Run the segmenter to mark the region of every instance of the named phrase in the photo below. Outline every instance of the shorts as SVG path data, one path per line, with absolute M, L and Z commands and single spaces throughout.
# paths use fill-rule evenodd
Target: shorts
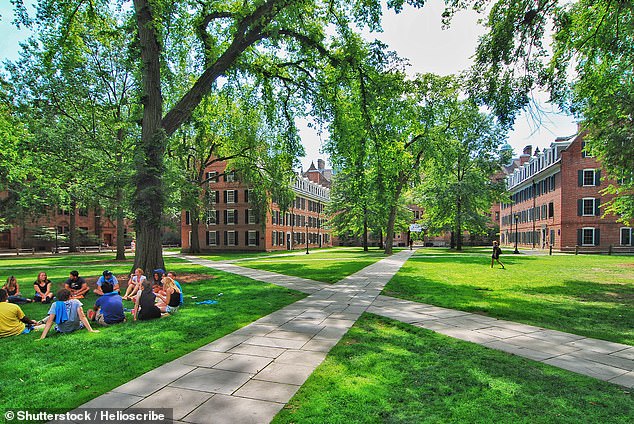
M 27 324 L 25 327 L 25 328 L 21 334 L 29 334 L 34 328 L 34 326 L 30 324 Z
M 178 312 L 179 307 L 174 307 L 167 305 L 166 308 L 166 312 L 170 314 L 174 314 L 174 313 Z

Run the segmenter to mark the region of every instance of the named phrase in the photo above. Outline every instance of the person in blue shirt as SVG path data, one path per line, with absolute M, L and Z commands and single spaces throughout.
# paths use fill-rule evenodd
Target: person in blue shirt
M 184 302 L 184 298 L 182 288 L 180 284 L 176 279 L 176 273 L 172 271 L 167 272 L 167 276 L 173 279 L 174 283 L 178 289 L 178 290 L 180 293 L 180 305 L 182 306 Z
M 113 286 L 108 282 L 104 282 L 101 287 L 104 295 L 97 299 L 92 311 L 89 312 L 89 318 L 97 321 L 100 325 L 105 326 L 120 323 L 125 321 L 125 316 L 121 297 L 118 292 L 113 291 Z
M 107 282 L 112 285 L 114 291 L 119 292 L 119 285 L 118 281 L 111 271 L 107 270 L 104 270 L 101 277 L 96 281 L 97 288 L 93 292 L 101 297 L 104 293 L 102 288 L 103 282 Z
M 85 327 L 90 332 L 100 332 L 92 328 L 82 309 L 82 304 L 79 300 L 70 298 L 71 294 L 69 290 L 64 288 L 59 290 L 56 295 L 57 301 L 52 304 L 48 312 L 48 318 L 43 332 L 40 339 L 44 339 L 47 335 L 51 327 L 55 324 L 55 330 L 59 333 L 69 333 Z

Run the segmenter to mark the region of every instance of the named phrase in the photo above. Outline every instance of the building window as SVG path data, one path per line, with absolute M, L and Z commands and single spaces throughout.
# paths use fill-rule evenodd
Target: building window
M 248 230 L 247 235 L 248 246 L 257 246 L 258 244 L 258 232 L 256 231 L 249 231 Z
M 218 211 L 214 210 L 207 210 L 206 217 L 206 221 L 207 225 L 216 225 L 218 222 Z
M 247 224 L 256 224 L 256 217 L 255 212 L 253 209 L 249 209 L 246 211 L 247 215 Z
M 236 199 L 235 192 L 234 190 L 227 190 L 226 192 L 225 190 L 226 199 L 226 203 L 236 203 Z
M 218 182 L 217 173 L 216 171 L 211 171 L 206 173 L 206 178 L 209 184 Z
M 226 231 L 225 234 L 225 245 L 232 246 L 236 246 L 236 232 L 234 231 Z
M 185 224 L 187 225 L 191 225 L 191 215 L 190 211 L 186 211 L 185 214 Z
M 585 169 L 587 170 L 583 170 L 583 186 L 594 186 L 595 184 L 595 170 L 593 169 Z
M 231 172 L 226 173 L 225 177 L 225 181 L 228 182 L 235 182 L 236 178 L 235 173 L 235 171 L 231 171 Z
M 216 231 L 207 231 L 206 233 L 207 245 L 210 246 L 217 246 L 219 241 L 218 239 L 219 233 Z
M 225 223 L 228 224 L 235 224 L 236 222 L 236 211 L 232 209 L 230 209 L 225 211 Z
M 550 202 L 548 205 L 548 218 L 553 218 L 554 216 L 554 202 Z
M 626 227 L 624 227 L 620 229 L 620 244 L 626 246 L 631 246 L 632 244 L 632 228 Z
M 595 199 L 593 198 L 585 198 L 581 200 L 583 203 L 582 216 L 594 216 L 595 214 Z
M 582 231 L 582 245 L 585 246 L 594 246 L 595 244 L 595 228 L 583 228 Z
M 78 209 L 79 215 L 80 216 L 87 217 L 89 213 L 88 212 L 88 208 L 82 207 Z

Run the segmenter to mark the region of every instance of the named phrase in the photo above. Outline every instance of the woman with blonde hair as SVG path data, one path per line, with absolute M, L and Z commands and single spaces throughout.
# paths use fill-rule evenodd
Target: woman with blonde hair
M 132 273 L 128 282 L 128 286 L 124 295 L 122 298 L 124 300 L 133 300 L 134 297 L 139 290 L 142 290 L 142 282 L 147 279 L 144 274 L 143 269 L 139 268 L 136 268 L 133 275 Z
M 172 314 L 178 311 L 178 308 L 180 304 L 180 292 L 173 279 L 169 277 L 164 277 L 162 280 L 163 287 L 163 291 L 156 295 L 159 300 L 157 304 L 162 313 L 168 313 Z M 165 292 L 165 295 L 161 294 Z
M 27 303 L 32 302 L 32 300 L 21 296 L 19 285 L 15 276 L 8 276 L 6 284 L 2 288 L 6 290 L 8 295 L 8 302 L 16 304 L 23 304 Z

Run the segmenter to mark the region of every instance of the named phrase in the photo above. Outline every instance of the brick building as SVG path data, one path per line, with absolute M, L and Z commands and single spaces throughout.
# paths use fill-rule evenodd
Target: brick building
M 201 249 L 209 251 L 219 250 L 226 251 L 265 251 L 303 249 L 310 248 L 333 246 L 330 231 L 325 226 L 324 208 L 329 201 L 330 189 L 323 184 L 326 172 L 322 166 L 321 171 L 314 172 L 311 179 L 302 175 L 297 176 L 293 185 L 293 189 L 296 195 L 295 201 L 288 211 L 282 213 L 276 203 L 272 202 L 266 213 L 265 222 L 261 222 L 254 209 L 250 197 L 251 192 L 248 186 L 239 181 L 235 172 L 226 172 L 226 162 L 216 162 L 206 170 L 214 206 L 206 212 L 206 220 L 199 225 L 198 232 Z M 181 246 L 185 251 L 191 247 L 191 228 L 190 212 L 183 210 L 181 224 Z M 312 180 L 321 181 L 321 185 Z
M 47 250 L 56 244 L 55 238 L 57 235 L 57 242 L 58 246 L 67 245 L 66 241 L 70 230 L 71 213 L 75 215 L 75 224 L 78 231 L 78 245 L 94 245 L 100 243 L 115 246 L 117 241 L 116 220 L 107 216 L 100 208 L 77 208 L 74 212 L 63 208 L 53 207 L 45 211 L 44 215 L 37 217 L 26 217 L 20 225 L 14 225 L 9 229 L 0 232 L 0 249 L 33 248 L 37 250 Z M 126 220 L 125 225 L 126 235 L 131 227 L 131 223 Z
M 585 153 L 582 133 L 572 137 L 558 138 L 548 147 L 532 152 L 532 146 L 527 146 L 520 157 L 514 160 L 514 166 L 508 169 L 507 184 L 511 202 L 500 204 L 500 243 L 511 247 L 517 241 L 518 246 L 544 249 L 550 247 L 562 251 L 574 251 L 577 245 L 584 251 L 606 252 L 612 247 L 624 250 L 632 250 L 632 229 L 618 222 L 615 215 L 604 216 L 601 206 L 612 197 L 601 192 L 609 183 L 602 180 L 602 168 L 599 162 Z

